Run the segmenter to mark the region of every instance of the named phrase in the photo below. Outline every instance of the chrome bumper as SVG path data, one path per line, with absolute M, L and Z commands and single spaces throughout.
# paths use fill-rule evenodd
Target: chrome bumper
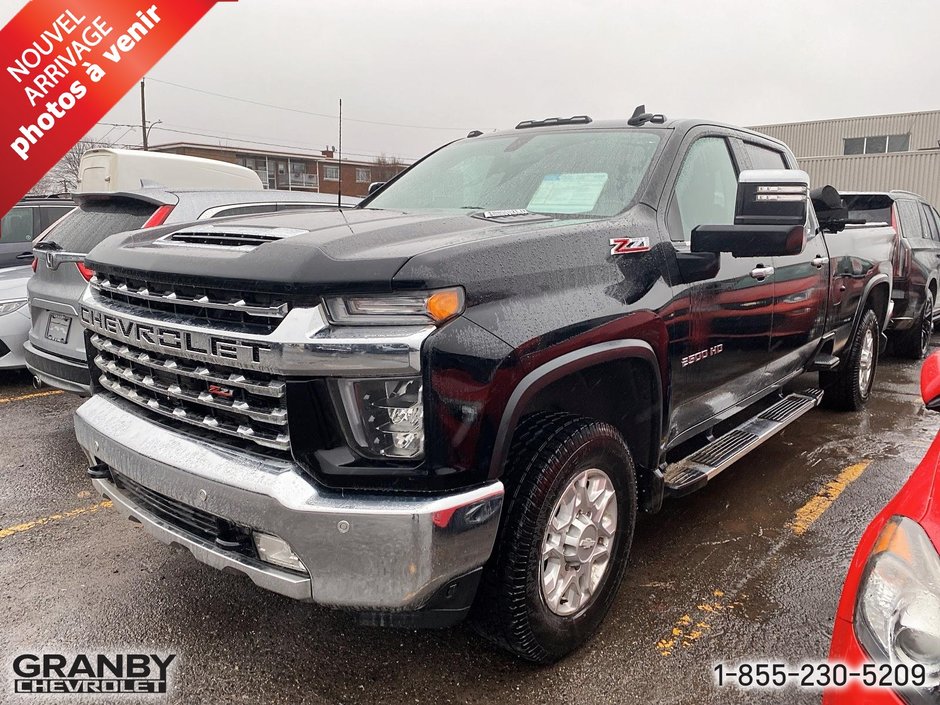
M 260 586 L 287 596 L 337 607 L 378 611 L 411 611 L 420 609 L 439 588 L 484 564 L 493 549 L 504 490 L 499 481 L 469 491 L 443 495 L 386 495 L 328 492 L 312 483 L 295 463 L 236 451 L 154 424 L 129 410 L 123 403 L 98 394 L 83 404 L 75 413 L 76 434 L 91 463 L 103 463 L 137 483 L 177 501 L 287 541 L 309 571 L 309 576 L 290 571 L 220 548 L 153 515 L 106 479 L 93 481 L 97 489 L 111 498 L 120 512 L 139 521 L 147 531 L 164 542 L 185 547 L 199 560 L 223 571 L 243 573 Z

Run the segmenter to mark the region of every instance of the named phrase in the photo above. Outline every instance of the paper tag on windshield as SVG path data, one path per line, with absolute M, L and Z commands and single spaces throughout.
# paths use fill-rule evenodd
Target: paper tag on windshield
M 546 175 L 527 206 L 527 210 L 531 212 L 556 213 L 584 213 L 593 210 L 608 178 L 608 173 L 565 173 Z

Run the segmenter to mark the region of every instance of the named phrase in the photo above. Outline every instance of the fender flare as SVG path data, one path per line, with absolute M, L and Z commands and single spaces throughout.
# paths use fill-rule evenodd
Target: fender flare
M 889 296 L 887 303 L 890 305 L 891 280 L 886 273 L 879 273 L 874 276 L 866 285 L 864 289 L 858 306 L 854 316 L 852 331 L 852 336 L 858 330 L 863 314 L 867 307 L 871 292 L 874 288 L 882 283 L 888 283 Z M 882 328 L 881 333 L 884 334 L 884 328 L 888 323 L 887 318 L 882 324 Z
M 491 479 L 500 476 L 507 457 L 512 437 L 527 403 L 540 391 L 552 383 L 571 374 L 601 364 L 617 360 L 639 359 L 649 364 L 655 385 L 654 394 L 659 401 L 658 428 L 654 429 L 655 448 L 658 448 L 662 421 L 662 382 L 659 361 L 651 345 L 641 339 L 623 339 L 600 343 L 562 355 L 532 370 L 518 383 L 510 396 L 502 415 L 497 432 L 491 457 L 489 475 Z

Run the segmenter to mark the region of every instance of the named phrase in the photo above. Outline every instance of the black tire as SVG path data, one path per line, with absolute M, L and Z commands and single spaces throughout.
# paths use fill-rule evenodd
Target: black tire
M 474 606 L 472 623 L 482 635 L 525 660 L 545 664 L 558 660 L 590 638 L 607 613 L 621 583 L 632 539 L 637 512 L 636 474 L 632 457 L 620 433 L 609 424 L 567 414 L 542 412 L 525 418 L 514 436 L 504 480 L 507 488 L 506 503 L 493 556 L 486 566 Z M 540 584 L 543 566 L 542 547 L 557 502 L 573 480 L 589 469 L 599 469 L 608 477 L 615 492 L 617 519 L 611 537 L 586 542 L 589 551 L 594 545 L 609 546 L 610 557 L 594 591 L 578 611 L 566 617 L 555 613 L 547 603 Z M 570 566 L 564 562 L 563 573 L 567 578 L 569 569 L 580 576 L 586 565 Z M 583 538 L 573 550 L 587 548 Z
M 844 411 L 856 411 L 861 409 L 869 399 L 874 381 L 879 355 L 880 343 L 879 339 L 880 331 L 878 318 L 872 310 L 868 309 L 864 313 L 847 351 L 842 357 L 839 367 L 836 371 L 820 373 L 821 386 L 825 389 L 824 402 L 827 407 Z M 870 343 L 870 364 L 867 381 L 863 382 L 864 367 L 863 363 L 863 352 L 866 346 L 866 338 Z
M 898 332 L 893 339 L 893 351 L 896 355 L 915 360 L 921 360 L 927 355 L 933 330 L 933 319 L 934 297 L 932 291 L 926 290 L 923 307 L 910 329 Z

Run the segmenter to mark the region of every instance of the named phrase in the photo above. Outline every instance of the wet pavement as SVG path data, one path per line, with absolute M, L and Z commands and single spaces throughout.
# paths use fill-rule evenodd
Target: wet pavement
M 387 630 L 358 626 L 349 616 L 266 593 L 243 578 L 219 573 L 155 541 L 99 501 L 84 476 L 85 463 L 71 432 L 71 414 L 81 401 L 68 395 L 34 391 L 25 375 L 0 373 L 0 471 L 0 605 L 4 616 L 0 632 L 0 702 L 28 702 L 11 692 L 9 666 L 14 656 L 29 650 L 51 652 L 157 650 L 178 653 L 169 702 L 314 703 L 697 703 L 819 703 L 818 692 L 746 692 L 713 684 L 712 665 L 746 660 L 801 661 L 824 659 L 842 580 L 861 531 L 908 477 L 940 426 L 940 417 L 925 411 L 918 394 L 918 364 L 885 358 L 879 370 L 874 401 L 860 414 L 813 411 L 695 494 L 666 504 L 661 514 L 642 517 L 622 590 L 599 634 L 586 646 L 556 666 L 541 668 L 519 662 L 492 648 L 464 626 L 442 631 Z M 810 501 L 827 486 L 833 503 Z

